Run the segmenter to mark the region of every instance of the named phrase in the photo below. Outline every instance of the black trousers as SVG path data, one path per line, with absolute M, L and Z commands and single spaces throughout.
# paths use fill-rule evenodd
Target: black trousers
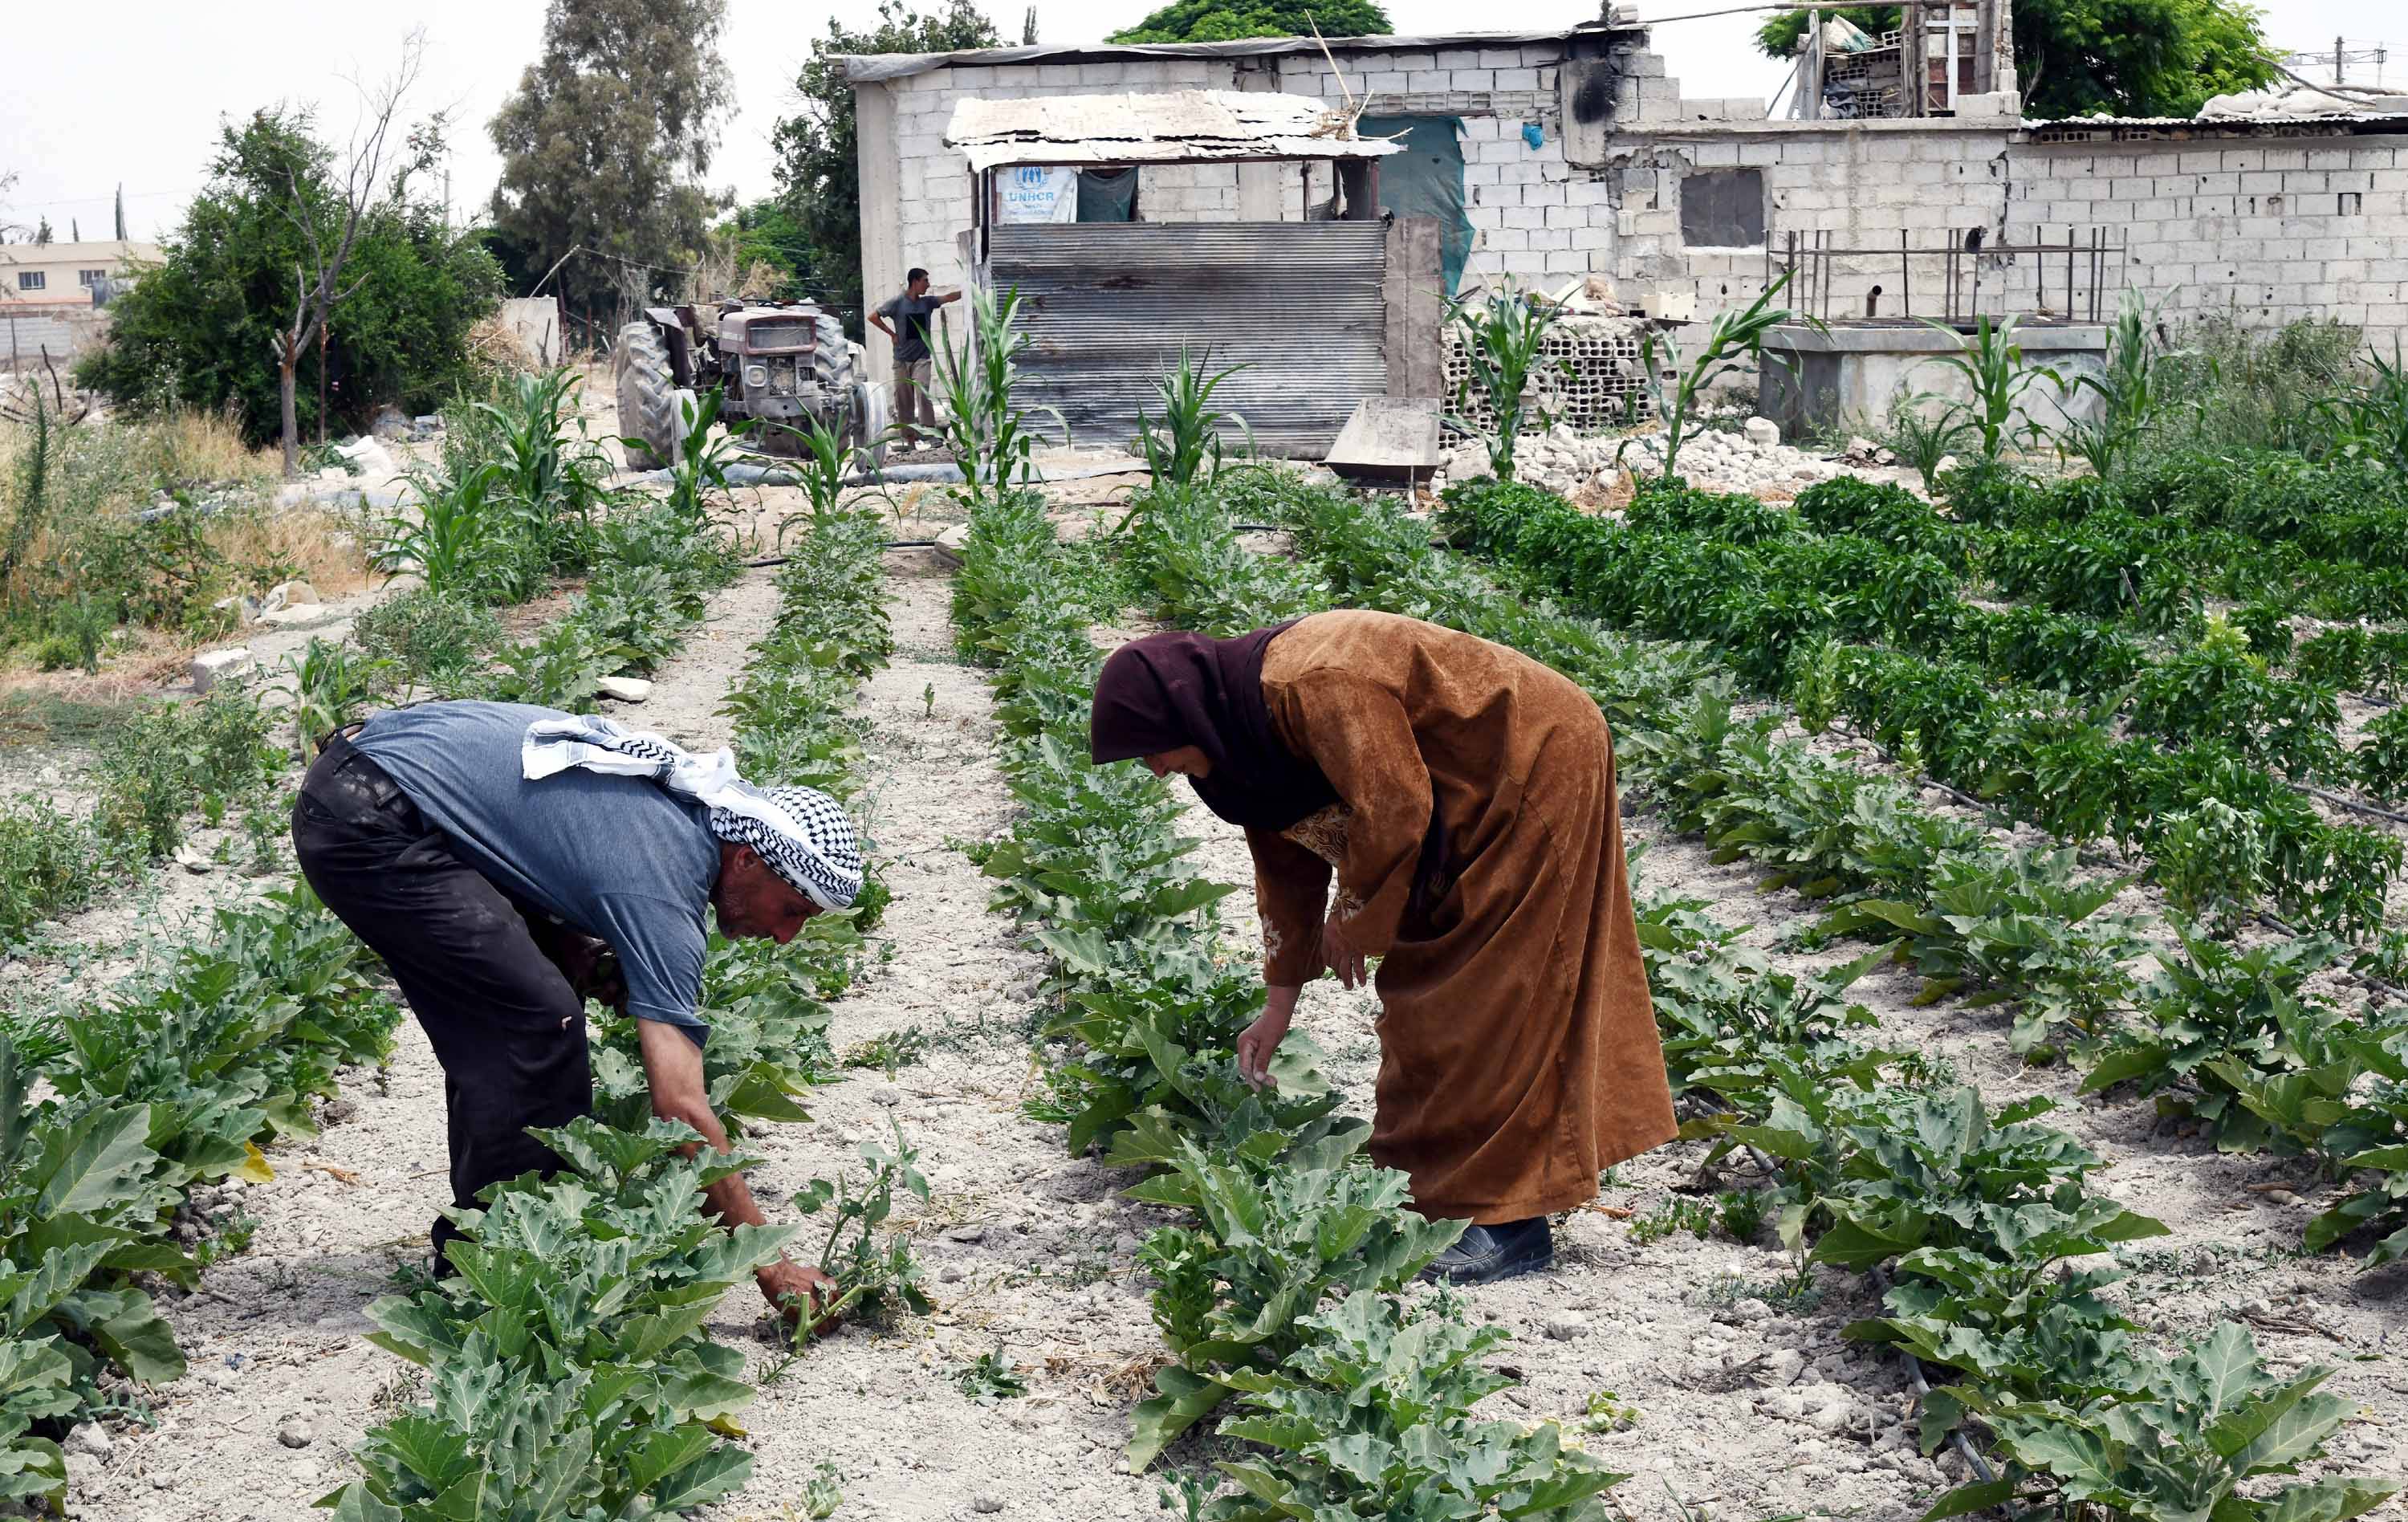
M 525 1128 L 560 1126 L 592 1109 L 592 1084 L 582 999 L 538 940 L 525 910 L 466 861 L 374 761 L 337 736 L 310 768 L 294 808 L 293 839 L 303 875 L 327 906 L 387 963 L 445 1073 L 451 1179 L 455 1207 L 474 1208 L 480 1189 L 525 1172 L 556 1170 L 562 1161 Z M 431 1233 L 438 1253 L 460 1234 L 448 1219 L 438 1217 Z

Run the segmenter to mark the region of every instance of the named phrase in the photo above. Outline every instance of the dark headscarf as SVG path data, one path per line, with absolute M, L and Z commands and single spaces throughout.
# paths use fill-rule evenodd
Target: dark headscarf
M 1098 679 L 1092 711 L 1091 758 L 1100 765 L 1196 745 L 1211 762 L 1210 776 L 1190 780 L 1199 798 L 1220 818 L 1237 825 L 1281 830 L 1339 798 L 1316 763 L 1289 752 L 1273 732 L 1260 679 L 1267 645 L 1289 625 L 1281 625 L 1226 640 L 1181 631 L 1152 635 L 1124 645 L 1108 659 Z

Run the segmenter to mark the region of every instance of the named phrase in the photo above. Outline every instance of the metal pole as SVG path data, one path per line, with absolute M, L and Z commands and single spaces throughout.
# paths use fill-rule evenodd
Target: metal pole
M 2334 46 L 2333 67 L 2333 83 L 2338 84 L 2345 83 L 2344 73 L 2344 38 L 2336 36 Z
M 327 325 L 322 322 L 320 335 L 320 393 L 319 444 L 322 447 L 326 442 L 326 420 L 327 371 L 326 359 L 328 336 Z
M 2046 262 L 2044 258 L 2035 258 L 2037 283 L 2035 297 L 2035 307 L 2038 311 L 2043 313 L 2047 310 L 2045 293 L 2045 275 Z M 2073 310 L 2071 292 L 2070 286 L 2067 292 L 2067 319 L 2071 320 Z M 2044 227 L 2040 230 L 2039 240 L 2044 246 Z
M 1899 235 L 1901 268 L 1901 314 L 1909 319 L 1913 317 L 1912 301 L 1911 260 L 1909 252 L 1909 235 L 1902 227 Z

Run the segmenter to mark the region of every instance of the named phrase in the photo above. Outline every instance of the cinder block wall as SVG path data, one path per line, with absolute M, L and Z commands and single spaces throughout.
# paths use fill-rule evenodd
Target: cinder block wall
M 2129 237 L 2126 258 L 2108 277 L 2110 292 L 2128 283 L 2173 315 L 2229 308 L 2259 323 L 2327 316 L 2362 326 L 2379 351 L 2408 340 L 2408 136 L 2199 136 L 2188 141 L 2079 141 L 2077 127 L 2034 133 L 2005 120 L 1838 122 L 1765 122 L 1757 101 L 1690 98 L 1634 36 L 1612 50 L 1612 104 L 1607 121 L 1566 123 L 1565 104 L 1596 59 L 1570 60 L 1564 43 L 1340 51 L 1347 87 L 1375 113 L 1463 118 L 1467 212 L 1475 231 L 1469 278 L 1555 286 L 1584 273 L 1610 274 L 1632 305 L 1688 295 L 1699 318 L 1755 298 L 1788 234 L 1880 252 L 1831 264 L 1828 309 L 1832 318 L 1936 311 L 1945 266 L 1934 258 L 1898 259 L 1899 238 L 1927 251 L 1979 229 L 1985 245 L 2024 244 L 2103 226 Z M 1318 52 L 1250 57 L 954 66 L 861 89 L 865 280 L 873 302 L 899 288 L 905 267 L 925 265 L 941 286 L 965 280 L 959 238 L 970 224 L 969 175 L 941 136 L 959 98 L 1199 89 L 1271 89 L 1342 105 L 1347 93 Z M 1271 207 L 1282 221 L 1302 216 L 1305 194 L 1295 166 L 1200 165 L 1144 169 L 1140 214 L 1151 221 L 1230 221 Z M 1683 235 L 1683 185 L 1694 175 L 1739 169 L 1761 175 L 1763 242 L 1692 247 Z M 1984 310 L 2066 309 L 2063 260 L 2036 261 L 1986 254 L 1979 263 Z M 1316 173 L 1312 200 L 1329 196 L 1326 166 Z
M 2060 237 L 2066 224 L 2106 224 L 2128 240 L 2117 277 L 2174 318 L 2229 310 L 2244 323 L 2270 324 L 2303 318 L 2329 318 L 2363 328 L 2376 351 L 2388 354 L 2394 342 L 2408 344 L 2408 134 L 2317 137 L 2223 137 L 2177 142 L 2027 141 L 2013 151 L 2007 231 L 2015 242 Z
M 1454 115 L 1465 119 L 1467 214 L 1476 232 L 1469 271 L 1475 279 L 1511 274 L 1529 283 L 1608 269 L 1613 218 L 1602 185 L 1579 183 L 1566 163 L 1559 106 L 1560 42 L 1502 48 L 1348 50 L 1338 54 L 1346 87 L 1317 53 L 1234 58 L 1128 60 L 1105 63 L 950 66 L 856 90 L 861 102 L 865 282 L 873 303 L 898 287 L 905 269 L 924 266 L 940 288 L 967 280 L 958 237 L 970 225 L 970 179 L 960 156 L 941 141 L 957 100 L 1199 89 L 1273 89 L 1342 106 L 1349 89 L 1379 115 Z M 1281 220 L 1301 220 L 1307 194 L 1297 166 L 1195 165 L 1141 169 L 1140 213 L 1146 221 L 1235 221 L 1241 216 L 1240 177 L 1254 177 Z M 1330 196 L 1329 169 L 1316 165 L 1311 197 L 1317 203 Z M 1523 136 L 1526 122 L 1540 126 L 1542 143 L 1532 149 Z M 883 366 L 882 346 L 871 345 L 875 364 Z

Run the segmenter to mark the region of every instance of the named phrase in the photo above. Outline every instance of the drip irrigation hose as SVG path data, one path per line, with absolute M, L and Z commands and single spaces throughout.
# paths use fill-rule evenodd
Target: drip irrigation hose
M 1996 1473 L 1970 1442 L 1960 1424 L 1949 1432 L 1951 1444 L 1983 1484 L 1996 1483 Z M 1897 1351 L 1908 1375 L 1910 1386 L 1919 1402 L 1932 1392 L 1921 1370 L 1920 1361 L 1910 1350 L 1900 1347 Z M 1870 1275 L 1885 1294 L 1895 1281 L 1887 1269 L 1876 1268 Z
M 1960 1425 L 1950 1431 L 1950 1443 L 1983 1483 L 1995 1483 L 1996 1474 L 1966 1436 Z M 1909 1349 L 1899 1348 L 1898 1353 L 1904 1365 L 1911 1386 L 1919 1401 L 1931 1393 L 1928 1385 L 1922 1372 L 1919 1361 Z M 1770 1177 L 1779 1178 L 1779 1170 L 1770 1157 L 1754 1144 L 1742 1143 L 1743 1148 L 1754 1162 Z M 1885 1293 L 1894 1281 L 1888 1270 L 1877 1268 L 1870 1273 L 1877 1286 Z M 1727 1106 L 1720 1106 L 1724 1113 L 1728 1113 Z

